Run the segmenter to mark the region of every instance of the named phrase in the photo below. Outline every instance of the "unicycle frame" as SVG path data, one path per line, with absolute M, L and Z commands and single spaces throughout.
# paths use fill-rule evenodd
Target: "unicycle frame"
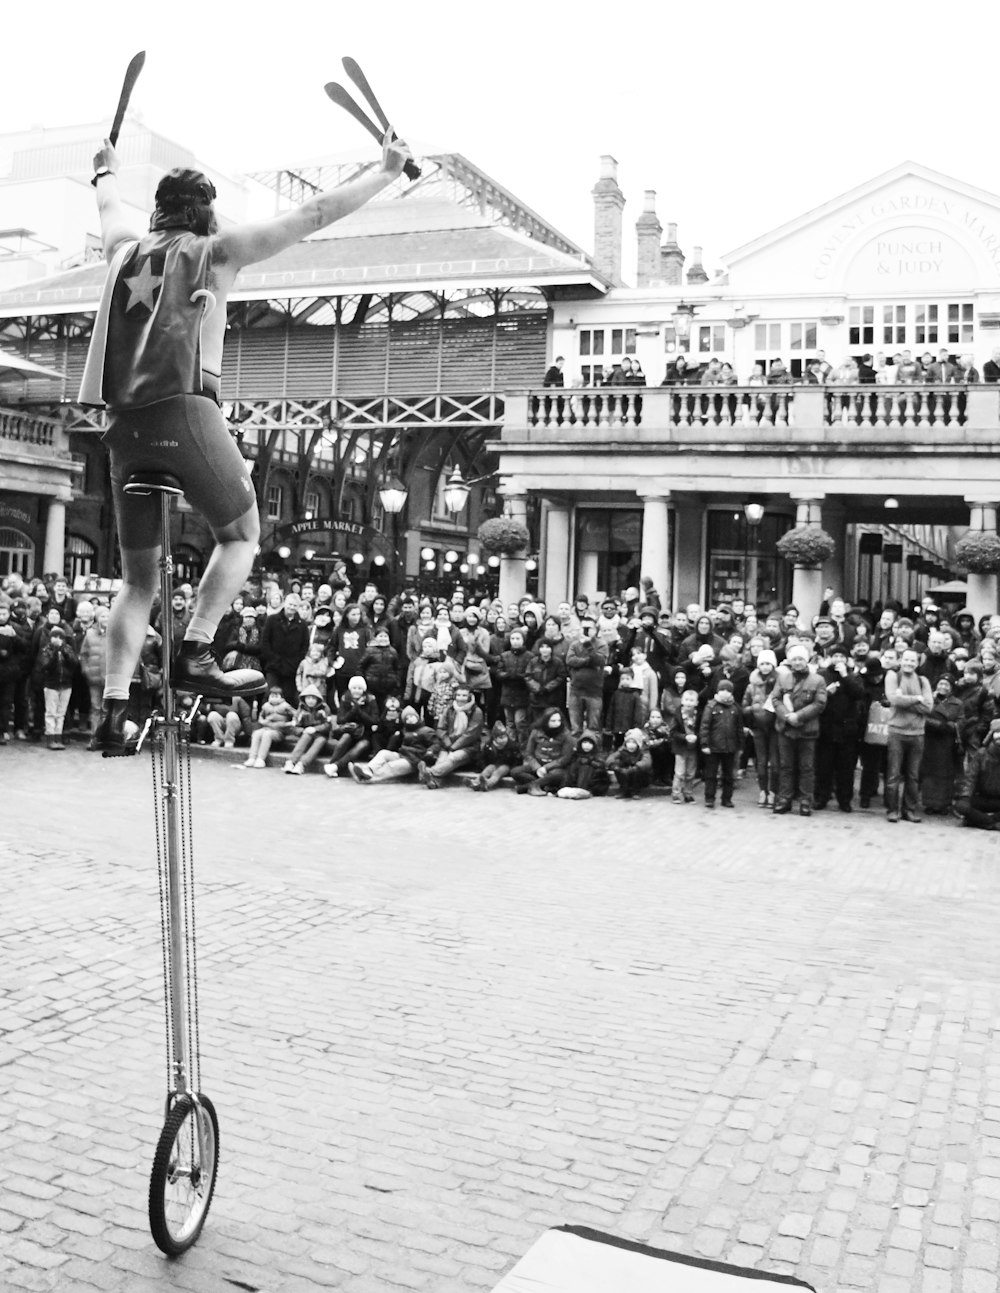
M 162 708 L 150 716 L 139 746 L 149 736 L 162 744 L 163 757 L 160 778 L 156 789 L 161 801 L 159 808 L 163 824 L 166 882 L 166 929 L 167 985 L 172 1051 L 170 1086 L 166 1099 L 167 1113 L 178 1096 L 189 1095 L 197 1103 L 198 1095 L 192 1084 L 192 1055 L 189 1016 L 190 957 L 185 934 L 185 897 L 182 876 L 182 809 L 180 775 L 181 716 L 175 703 L 172 685 L 173 610 L 172 603 L 174 563 L 172 558 L 170 525 L 172 498 L 181 491 L 158 485 L 160 504 L 160 552 L 159 569 L 162 639 Z

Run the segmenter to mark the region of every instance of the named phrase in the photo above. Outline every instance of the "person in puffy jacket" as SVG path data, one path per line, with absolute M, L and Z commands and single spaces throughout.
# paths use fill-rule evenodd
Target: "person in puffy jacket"
M 535 724 L 529 735 L 524 751 L 523 762 L 513 768 L 511 773 L 517 794 L 528 793 L 539 796 L 558 789 L 562 782 L 564 772 L 575 752 L 575 742 L 560 710 L 553 708 L 546 711 Z
M 751 671 L 743 698 L 744 721 L 751 728 L 754 747 L 755 766 L 758 784 L 758 802 L 761 807 L 773 806 L 779 786 L 779 767 L 778 742 L 772 693 L 777 681 L 777 657 L 771 649 L 765 648 L 758 653 L 755 668 Z
M 567 695 L 567 708 L 572 731 L 578 736 L 584 729 L 600 731 L 602 725 L 604 681 L 609 665 L 608 647 L 598 638 L 596 618 L 586 613 L 581 620 L 580 636 L 571 641 L 566 654 L 568 680 Z
M 35 668 L 35 679 L 43 690 L 45 713 L 45 732 L 49 750 L 62 750 L 66 748 L 62 740 L 63 724 L 70 697 L 73 680 L 78 663 L 78 658 L 68 634 L 60 624 L 54 624 L 49 631 L 47 641 L 40 647 Z
M 790 813 L 797 780 L 800 797 L 799 815 L 811 816 L 815 786 L 815 749 L 819 731 L 819 718 L 826 704 L 826 686 L 822 677 L 810 671 L 809 650 L 804 644 L 796 643 L 787 649 L 785 664 L 780 667 L 773 695 L 779 743 L 780 771 L 779 794 L 772 811 L 777 814 Z
M 512 768 L 521 762 L 521 752 L 507 726 L 502 721 L 497 721 L 486 735 L 481 746 L 480 756 L 481 770 L 471 781 L 470 790 L 486 792 L 492 790 L 510 773 Z
M 401 710 L 402 736 L 398 751 L 387 749 L 380 750 L 367 762 L 348 762 L 347 769 L 350 775 L 357 783 L 364 784 L 393 781 L 416 775 L 419 763 L 434 757 L 437 749 L 437 734 L 435 729 L 422 722 L 420 714 L 414 707 L 408 705 Z
M 357 675 L 349 679 L 343 699 L 329 728 L 329 735 L 334 743 L 328 762 L 324 765 L 324 772 L 328 777 L 336 778 L 348 771 L 350 763 L 361 759 L 371 752 L 374 733 L 378 725 L 380 715 L 376 701 L 368 692 L 364 677 Z
M 733 807 L 736 766 L 743 743 L 743 718 L 741 708 L 736 704 L 733 684 L 730 679 L 719 679 L 715 695 L 706 703 L 699 727 L 699 740 L 704 758 L 705 806 L 714 810 L 717 790 L 721 778 L 721 802 L 723 807 Z
M 479 754 L 484 723 L 483 713 L 476 703 L 476 698 L 469 685 L 462 683 L 456 688 L 452 701 L 440 718 L 437 725 L 437 756 L 433 763 L 418 761 L 417 770 L 421 782 L 428 790 L 439 789 L 442 779 L 475 761 Z
M 650 785 L 652 778 L 652 765 L 649 753 L 645 748 L 642 731 L 638 728 L 633 728 L 625 733 L 623 744 L 608 758 L 607 767 L 609 772 L 613 772 L 619 787 L 618 798 L 631 799 L 637 797 Z
M 609 792 L 611 780 L 606 761 L 601 751 L 599 739 L 594 733 L 586 730 L 577 738 L 575 752 L 563 775 L 563 783 L 557 793 L 560 798 L 605 797 Z

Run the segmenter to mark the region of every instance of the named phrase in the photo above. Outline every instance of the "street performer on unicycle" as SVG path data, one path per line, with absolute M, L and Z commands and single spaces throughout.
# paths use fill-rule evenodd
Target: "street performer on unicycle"
M 241 268 L 271 257 L 352 212 L 393 182 L 411 159 L 409 149 L 390 132 L 385 134 L 381 167 L 271 219 L 220 231 L 214 212 L 215 187 L 205 175 L 194 169 L 174 169 L 160 180 L 148 234 L 141 235 L 128 228 L 118 189 L 119 158 L 109 138 L 95 157 L 95 183 L 105 257 L 110 265 L 95 323 L 80 395 L 81 404 L 108 409 L 109 425 L 103 439 L 108 446 L 123 577 L 108 626 L 107 670 L 100 721 L 90 747 L 108 757 L 135 754 L 136 743 L 124 726 L 130 685 L 145 637 L 158 578 L 161 544 L 158 496 L 127 493 L 124 486 L 137 468 L 177 479 L 188 502 L 209 523 L 216 545 L 199 584 L 195 608 L 173 667 L 174 686 L 212 699 L 259 694 L 265 679 L 253 670 L 222 672 L 210 650 L 218 624 L 250 573 L 260 530 L 256 498 L 248 467 L 230 434 L 218 401 L 228 296 Z

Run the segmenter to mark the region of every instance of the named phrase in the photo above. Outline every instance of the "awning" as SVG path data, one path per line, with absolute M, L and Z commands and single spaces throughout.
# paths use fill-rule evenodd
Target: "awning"
M 0 381 L 18 378 L 26 379 L 31 378 L 41 378 L 59 381 L 64 380 L 65 374 L 22 358 L 9 352 L 0 350 Z

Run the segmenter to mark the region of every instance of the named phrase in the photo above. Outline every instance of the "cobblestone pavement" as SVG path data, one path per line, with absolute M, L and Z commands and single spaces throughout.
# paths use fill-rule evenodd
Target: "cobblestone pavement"
M 207 1226 L 197 1246 L 176 1262 L 163 1258 L 148 1237 L 145 1194 L 165 1090 L 159 937 L 148 759 L 104 762 L 82 751 L 0 748 L 0 984 L 0 1288 L 12 1290 L 309 1290 L 466 1292 L 491 1288 L 549 1225 L 580 1223 L 657 1245 L 802 1276 L 825 1293 L 996 1293 L 1000 1210 L 1000 1060 L 992 1041 L 1000 1015 L 1000 837 L 940 822 L 890 825 L 878 813 L 773 818 L 742 785 L 734 813 L 654 799 L 575 803 L 409 786 L 365 787 L 199 760 L 195 766 L 204 1087 L 221 1113 L 221 1174 Z

